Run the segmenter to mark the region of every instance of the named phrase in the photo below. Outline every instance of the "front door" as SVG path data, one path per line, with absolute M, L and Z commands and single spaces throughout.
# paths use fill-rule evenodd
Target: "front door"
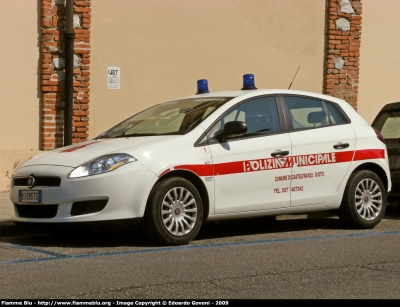
M 250 100 L 240 104 L 227 112 L 209 133 L 210 147 L 214 169 L 215 195 L 215 214 L 245 212 L 290 207 L 290 188 L 291 168 L 286 159 L 291 153 L 291 142 L 288 134 L 281 131 L 277 107 L 274 97 L 268 96 Z M 223 129 L 224 125 L 230 121 L 244 121 L 248 128 L 244 135 L 218 142 L 213 141 L 213 136 Z

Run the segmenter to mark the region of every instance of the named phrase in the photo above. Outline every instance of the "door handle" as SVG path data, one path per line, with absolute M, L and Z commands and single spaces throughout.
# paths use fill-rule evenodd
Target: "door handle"
M 333 145 L 333 148 L 336 149 L 342 149 L 347 148 L 349 147 L 349 143 L 343 143 L 339 142 L 335 145 Z
M 285 156 L 289 154 L 289 151 L 286 151 L 278 150 L 272 153 L 271 154 L 272 157 L 280 157 Z

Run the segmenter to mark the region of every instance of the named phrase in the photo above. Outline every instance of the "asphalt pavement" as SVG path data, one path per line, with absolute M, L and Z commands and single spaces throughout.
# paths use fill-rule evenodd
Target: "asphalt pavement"
M 7 299 L 153 299 L 217 299 L 271 299 L 400 299 L 400 216 L 389 212 L 376 228 L 364 230 L 345 228 L 336 217 L 318 218 L 323 213 L 304 215 L 281 215 L 275 221 L 265 218 L 260 218 L 204 223 L 197 237 L 187 245 L 176 247 L 156 246 L 133 229 L 121 231 L 69 232 L 56 232 L 21 225 L 17 228 L 10 220 L 14 209 L 7 192 L 0 193 L 0 299 Z
M 197 237 L 187 245 L 170 247 L 155 245 L 134 230 L 86 232 L 56 232 L 21 225 L 17 227 L 9 219 L 12 215 L 13 206 L 8 198 L 8 193 L 0 193 L 0 299 L 7 299 L 82 299 L 94 301 L 98 299 L 152 300 L 165 299 L 206 299 L 211 301 L 210 305 L 218 305 L 212 299 L 223 301 L 237 299 L 400 299 L 400 215 L 388 214 L 376 228 L 363 230 L 344 227 L 337 218 L 310 218 L 306 215 L 296 216 L 284 215 L 273 221 L 267 218 L 260 218 L 204 223 Z

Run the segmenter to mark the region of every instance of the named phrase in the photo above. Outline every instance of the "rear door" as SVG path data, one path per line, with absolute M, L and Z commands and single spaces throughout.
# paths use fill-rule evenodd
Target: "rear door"
M 355 146 L 355 133 L 348 120 L 339 106 L 331 102 L 324 101 L 304 96 L 286 95 L 281 97 L 285 103 L 285 110 L 291 131 L 289 134 L 292 145 L 292 158 L 291 207 L 302 206 L 327 202 L 335 195 L 350 166 L 353 157 Z

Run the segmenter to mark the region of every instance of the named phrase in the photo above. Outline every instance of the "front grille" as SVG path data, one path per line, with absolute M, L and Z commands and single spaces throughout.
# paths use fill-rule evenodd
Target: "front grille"
M 53 218 L 57 215 L 58 205 L 56 204 L 54 205 L 15 205 L 19 216 L 21 217 L 28 218 Z
M 57 177 L 36 177 L 35 175 L 35 187 L 59 187 L 61 182 L 61 178 Z M 28 185 L 28 177 L 18 177 L 14 179 L 13 184 L 14 187 L 27 187 Z

